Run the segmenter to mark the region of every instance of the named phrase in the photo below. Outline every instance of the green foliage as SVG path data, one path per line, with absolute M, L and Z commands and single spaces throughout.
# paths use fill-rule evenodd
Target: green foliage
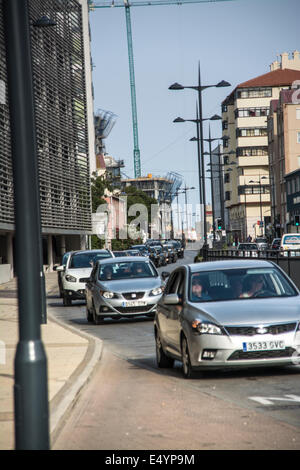
M 92 206 L 92 212 L 95 213 L 99 205 L 106 203 L 105 199 L 104 198 L 105 189 L 112 190 L 112 188 L 110 184 L 107 180 L 102 177 L 98 176 L 97 178 L 96 173 L 93 173 L 93 177 L 91 179 L 91 184 Z

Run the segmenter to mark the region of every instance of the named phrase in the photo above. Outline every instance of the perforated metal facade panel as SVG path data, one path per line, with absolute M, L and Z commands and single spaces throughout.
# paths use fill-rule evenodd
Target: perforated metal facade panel
M 75 0 L 29 0 L 32 52 L 36 129 L 40 192 L 42 227 L 63 230 L 74 230 L 84 232 L 91 230 L 90 170 L 89 165 L 87 117 L 81 7 Z M 11 154 L 8 104 L 0 105 L 0 223 L 13 223 Z M 0 0 L 0 78 L 6 82 L 5 54 L 3 27 L 2 0 Z M 55 21 L 56 26 L 40 27 L 34 26 L 34 22 L 45 15 Z

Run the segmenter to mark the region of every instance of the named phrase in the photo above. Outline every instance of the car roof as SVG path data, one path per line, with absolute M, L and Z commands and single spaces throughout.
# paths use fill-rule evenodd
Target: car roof
M 125 262 L 149 262 L 149 258 L 148 257 L 138 256 L 140 257 L 132 256 L 125 256 L 121 257 L 121 256 L 117 258 L 106 258 L 102 260 L 98 260 L 102 263 L 100 264 L 107 264 Z
M 190 267 L 191 272 L 208 271 L 224 269 L 241 269 L 257 267 L 273 267 L 274 265 L 272 262 L 264 260 L 224 260 L 222 261 L 215 261 L 196 263 L 191 264 L 186 266 Z
M 81 254 L 90 253 L 110 253 L 110 250 L 106 249 L 93 249 L 91 250 L 78 250 L 73 252 L 73 254 L 74 254 L 83 253 Z

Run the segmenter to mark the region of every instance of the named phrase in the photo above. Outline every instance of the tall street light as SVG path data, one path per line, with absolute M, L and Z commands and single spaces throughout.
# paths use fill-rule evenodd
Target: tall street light
M 198 102 L 197 119 L 198 117 L 198 109 L 199 111 L 199 122 L 197 128 L 197 139 L 200 139 L 199 158 L 201 160 L 202 174 L 203 180 L 202 182 L 203 186 L 202 193 L 203 197 L 202 201 L 200 200 L 204 205 L 204 240 L 205 248 L 207 245 L 206 218 L 206 212 L 205 203 L 206 205 L 205 196 L 205 180 L 204 176 L 203 147 L 203 126 L 202 103 L 202 91 L 208 88 L 216 87 L 218 88 L 231 86 L 230 83 L 223 80 L 213 85 L 202 85 L 201 83 L 200 60 L 198 63 L 198 86 L 184 86 L 178 83 L 175 83 L 168 88 L 171 90 L 182 90 L 186 88 L 192 89 L 197 91 L 198 95 Z M 199 174 L 199 183 L 201 180 Z M 199 188 L 200 192 L 202 190 Z

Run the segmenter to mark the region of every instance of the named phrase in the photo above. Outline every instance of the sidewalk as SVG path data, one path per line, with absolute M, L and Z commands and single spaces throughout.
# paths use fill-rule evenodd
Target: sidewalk
M 51 314 L 51 307 L 47 306 L 47 325 L 41 325 L 41 334 L 47 357 L 48 365 L 49 426 L 51 441 L 53 443 L 81 389 L 88 380 L 99 360 L 102 352 L 102 342 L 89 335 L 79 332 L 74 328 L 65 325 L 54 318 Z M 14 449 L 14 398 L 13 394 L 14 378 L 14 362 L 16 347 L 18 340 L 18 305 L 16 285 L 16 279 L 0 286 L 0 420 L 1 424 L 0 435 L 0 450 L 9 449 Z M 59 302 L 58 294 L 57 273 L 50 273 L 45 275 L 47 296 L 56 296 Z

